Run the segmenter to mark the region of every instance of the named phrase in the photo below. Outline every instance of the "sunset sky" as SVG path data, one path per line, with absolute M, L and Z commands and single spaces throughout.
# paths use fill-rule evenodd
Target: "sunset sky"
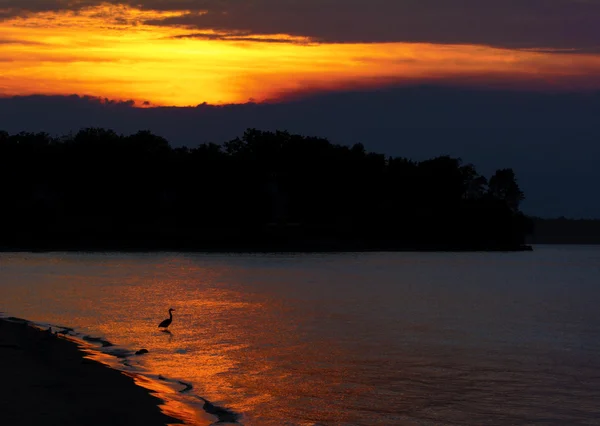
M 134 100 L 136 105 L 189 106 L 204 103 L 221 104 L 284 99 L 322 91 L 373 88 L 424 83 L 544 90 L 587 90 L 600 88 L 600 9 L 600 2 L 593 0 L 193 0 L 148 0 L 99 2 L 92 0 L 0 0 L 0 95 L 87 95 L 119 100 Z
M 0 131 L 44 131 L 58 136 L 90 126 L 110 128 L 125 134 L 147 129 L 166 137 L 175 146 L 193 146 L 203 142 L 223 142 L 242 134 L 248 127 L 322 136 L 341 144 L 363 143 L 368 150 L 419 159 L 448 154 L 475 164 L 485 175 L 501 167 L 513 167 L 527 196 L 523 210 L 541 216 L 600 217 L 600 199 L 590 196 L 600 179 L 600 170 L 596 165 L 600 147 L 600 0 L 54 0 L 0 0 Z

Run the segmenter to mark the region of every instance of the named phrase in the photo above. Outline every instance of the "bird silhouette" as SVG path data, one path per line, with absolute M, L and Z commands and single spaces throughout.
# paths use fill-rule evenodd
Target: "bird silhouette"
M 166 319 L 161 322 L 158 326 L 160 328 L 168 328 L 171 323 L 173 318 L 172 316 L 172 312 L 175 309 L 171 308 L 169 310 L 169 318 Z

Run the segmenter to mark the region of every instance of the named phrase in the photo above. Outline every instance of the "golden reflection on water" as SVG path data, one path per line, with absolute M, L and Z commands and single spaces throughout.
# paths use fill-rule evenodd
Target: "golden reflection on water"
M 150 353 L 128 359 L 134 367 L 171 380 L 164 383 L 133 373 L 137 382 L 165 396 L 164 412 L 181 414 L 191 423 L 206 420 L 199 406 L 188 405 L 178 380 L 194 385 L 188 396 L 198 395 L 241 414 L 244 426 L 369 424 L 373 425 L 482 424 L 527 424 L 549 411 L 562 424 L 582 424 L 600 412 L 592 402 L 600 398 L 600 389 L 588 380 L 600 373 L 593 337 L 600 320 L 594 301 L 598 255 L 583 267 L 577 254 L 571 269 L 563 253 L 531 255 L 407 254 L 340 255 L 293 257 L 152 254 L 144 255 L 52 255 L 0 257 L 0 296 L 11 303 L 19 316 L 71 326 L 136 351 L 144 347 Z M 167 334 L 156 327 L 167 316 L 169 307 L 176 309 Z
M 137 385 L 143 387 L 160 396 L 163 400 L 159 407 L 167 415 L 185 422 L 185 424 L 192 426 L 205 426 L 213 424 L 215 419 L 201 410 L 195 409 L 185 402 L 176 398 L 177 395 L 171 387 L 162 384 L 155 380 L 150 380 L 142 375 L 124 372 L 127 376 L 132 377 Z
M 343 411 L 330 407 L 324 395 L 328 390 L 344 387 L 345 371 L 341 368 L 333 368 L 339 350 L 332 341 L 314 342 L 312 347 L 305 344 L 300 327 L 301 318 L 295 316 L 294 309 L 273 298 L 260 298 L 218 285 L 218 274 L 199 268 L 186 267 L 184 273 L 193 275 L 193 279 L 169 278 L 168 274 L 154 274 L 154 286 L 136 276 L 118 286 L 112 296 L 119 304 L 119 311 L 96 326 L 102 335 L 117 335 L 136 349 L 143 348 L 150 350 L 143 360 L 159 369 L 155 373 L 168 372 L 169 377 L 193 383 L 198 394 L 244 415 L 249 424 L 265 425 L 280 424 L 278 419 L 292 418 L 300 413 L 309 417 L 314 410 L 327 413 L 330 421 L 342 421 L 345 417 Z M 157 324 L 168 315 L 168 307 L 174 307 L 173 320 L 168 333 L 158 330 Z M 157 270 L 182 270 L 182 265 L 177 261 L 157 266 Z M 314 360 L 324 358 L 326 365 L 317 365 Z M 355 393 L 361 386 L 344 392 Z M 373 390 L 369 387 L 362 387 L 362 391 Z

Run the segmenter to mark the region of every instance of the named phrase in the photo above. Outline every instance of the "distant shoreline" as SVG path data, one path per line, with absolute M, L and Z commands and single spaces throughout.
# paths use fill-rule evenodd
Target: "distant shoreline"
M 539 218 L 533 218 L 534 226 L 534 233 L 526 238 L 527 244 L 550 244 L 573 245 L 595 245 L 600 244 L 600 220 L 595 219 Z
M 289 253 L 352 253 L 401 252 L 516 252 L 533 251 L 533 246 L 525 244 L 516 246 L 465 247 L 448 245 L 398 246 L 371 246 L 367 247 L 356 245 L 293 245 L 237 246 L 214 246 L 210 247 L 202 246 L 176 245 L 112 245 L 72 245 L 64 246 L 60 245 L 42 246 L 0 246 L 0 252 L 23 252 L 38 253 L 61 252 L 111 252 L 120 253 L 155 252 L 213 253 L 232 253 L 241 254 L 246 253 L 250 254 Z

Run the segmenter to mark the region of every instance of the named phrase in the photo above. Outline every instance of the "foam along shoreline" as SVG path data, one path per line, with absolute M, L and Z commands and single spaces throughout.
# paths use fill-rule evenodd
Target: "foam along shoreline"
M 4 384 L 0 391 L 0 425 L 43 425 L 130 426 L 134 425 L 159 426 L 183 424 L 181 420 L 172 416 L 171 410 L 163 405 L 163 401 L 154 395 L 144 383 L 144 378 L 110 368 L 102 363 L 91 359 L 79 349 L 77 343 L 57 334 L 42 330 L 24 320 L 0 318 L 0 373 Z

